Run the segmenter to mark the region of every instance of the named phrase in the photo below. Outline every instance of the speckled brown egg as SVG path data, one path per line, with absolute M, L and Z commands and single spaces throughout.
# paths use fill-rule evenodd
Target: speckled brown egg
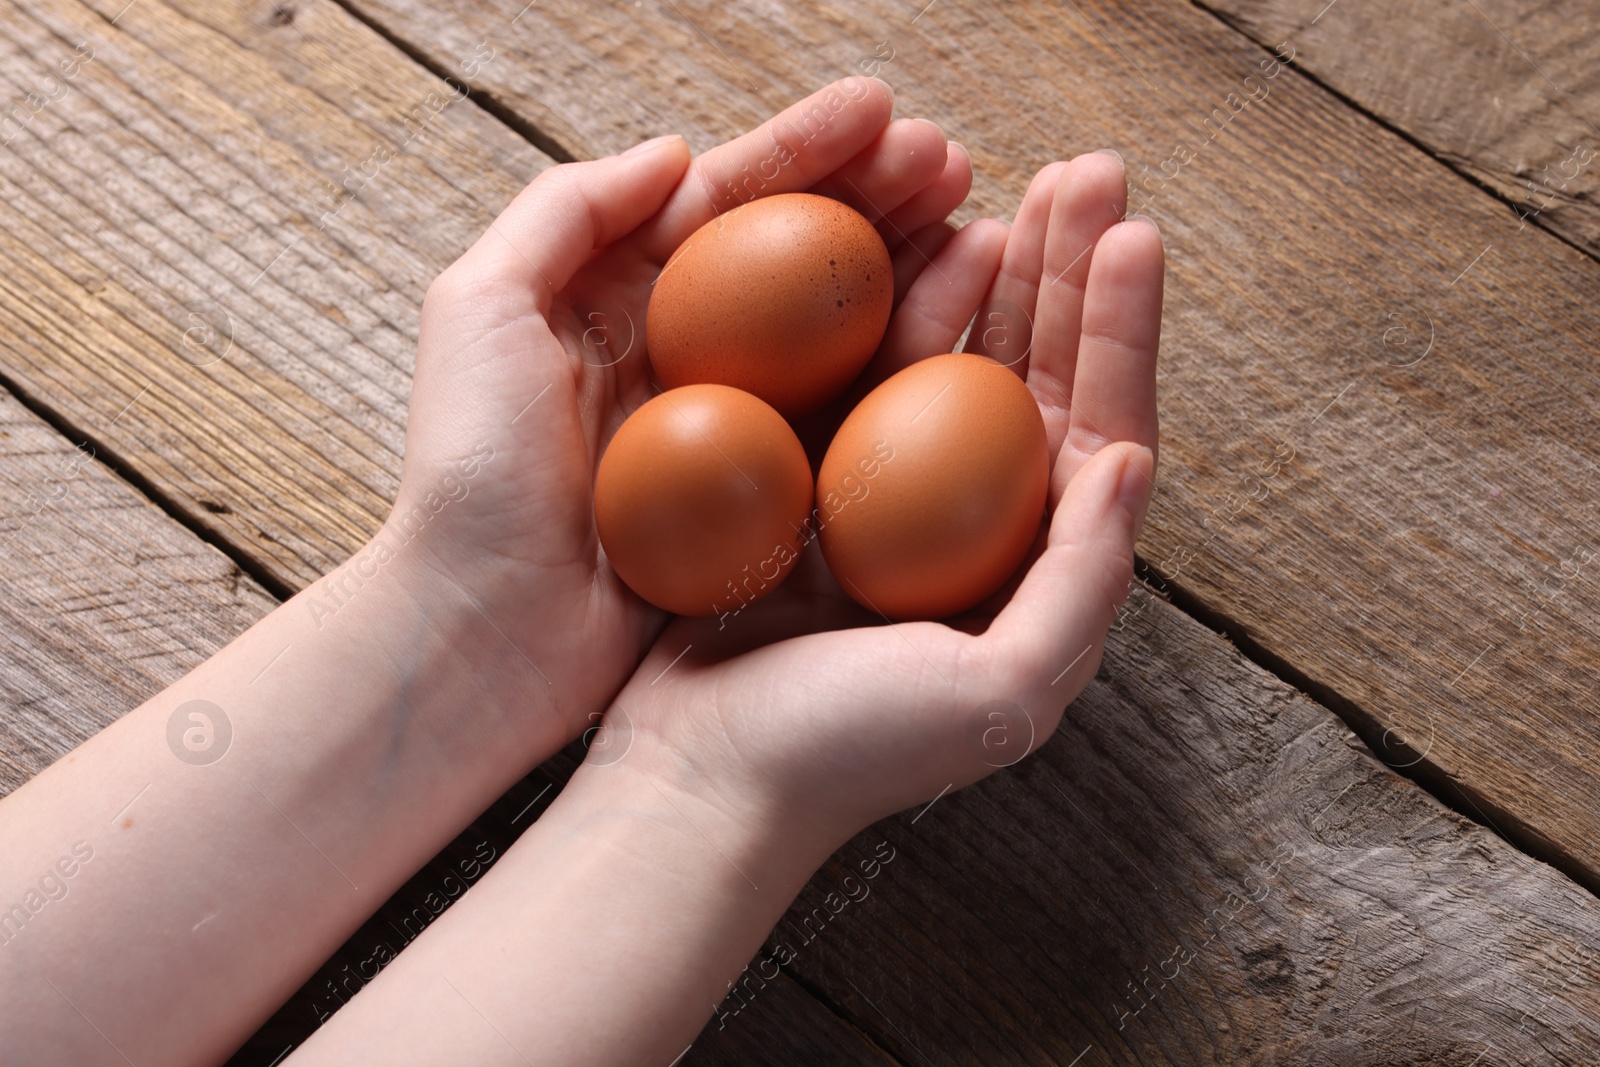
M 667 391 L 649 400 L 624 421 L 600 458 L 594 491 L 597 530 L 608 561 L 622 580 L 645 600 L 683 616 L 733 613 L 762 598 L 785 579 L 798 557 L 815 486 L 805 452 L 790 426 L 770 405 L 747 393 L 722 385 L 700 384 Z
M 647 310 L 646 333 L 650 361 L 663 387 L 671 388 L 696 383 L 718 383 L 749 391 L 790 418 L 814 411 L 841 393 L 871 359 L 887 328 L 893 297 L 893 277 L 887 248 L 868 219 L 839 202 L 815 194 L 788 193 L 755 200 L 720 215 L 695 232 L 674 253 L 655 284 Z
M 867 395 L 844 420 L 827 451 L 817 477 L 817 523 L 824 558 L 843 589 L 861 604 L 892 619 L 938 619 L 972 608 L 996 591 L 1021 564 L 1041 526 L 1047 494 L 1049 461 L 1045 429 L 1035 398 L 1015 372 L 989 358 L 968 354 L 945 354 L 922 360 L 892 376 Z

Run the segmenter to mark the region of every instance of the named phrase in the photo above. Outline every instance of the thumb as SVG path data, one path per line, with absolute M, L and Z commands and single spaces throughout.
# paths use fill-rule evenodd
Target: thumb
M 1153 492 L 1154 455 L 1149 447 L 1128 443 L 1105 446 L 1075 473 L 1052 517 L 1046 548 L 982 639 L 995 642 L 999 661 L 1012 665 L 1015 691 L 1031 695 L 1040 707 L 1062 708 L 1089 682 L 1098 666 L 1108 628 L 1132 585 L 1135 543 Z
M 547 315 L 554 295 L 562 290 L 593 253 L 630 233 L 659 210 L 685 173 L 691 154 L 682 136 L 670 135 L 642 143 L 622 155 L 584 162 L 561 164 L 547 169 L 517 195 L 474 244 L 445 274 L 456 276 L 470 292 L 487 280 L 504 286 L 521 286 L 534 294 L 539 313 Z

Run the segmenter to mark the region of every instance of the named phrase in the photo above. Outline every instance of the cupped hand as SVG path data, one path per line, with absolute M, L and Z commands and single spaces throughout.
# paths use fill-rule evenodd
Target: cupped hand
M 676 246 L 714 215 L 756 197 L 806 189 L 841 199 L 877 222 L 891 249 L 941 220 L 965 198 L 972 175 L 966 154 L 926 120 L 890 120 L 892 93 L 882 82 L 854 77 L 827 87 L 748 134 L 693 159 L 682 137 L 662 137 L 615 157 L 551 167 L 517 196 L 472 248 L 433 282 L 424 304 L 402 483 L 395 511 L 380 536 L 426 562 L 420 573 L 432 596 L 467 601 L 525 655 L 528 680 L 561 715 L 570 737 L 584 724 L 584 708 L 604 708 L 658 632 L 665 617 L 629 593 L 603 560 L 593 522 L 592 490 L 597 456 L 623 419 L 653 393 L 642 328 L 650 287 Z
M 999 222 L 976 223 L 955 235 L 933 223 L 896 253 L 905 294 L 867 378 L 876 380 L 917 359 L 951 350 L 971 321 L 969 348 L 1013 366 L 1039 401 L 1052 458 L 1050 503 L 1037 552 L 1017 583 L 983 608 L 959 620 L 891 624 L 854 605 L 828 577 L 814 545 L 789 581 L 766 599 L 730 617 L 674 620 L 614 702 L 588 762 L 622 763 L 666 789 L 692 794 L 735 820 L 754 819 L 818 859 L 865 825 L 1011 764 L 1050 737 L 1067 705 L 1095 675 L 1110 624 L 1132 581 L 1134 543 L 1151 496 L 1157 439 L 1156 374 L 1164 272 L 1161 235 L 1147 220 L 1123 221 L 1127 191 L 1119 158 L 1097 153 L 1045 167 L 1031 184 L 1009 233 Z

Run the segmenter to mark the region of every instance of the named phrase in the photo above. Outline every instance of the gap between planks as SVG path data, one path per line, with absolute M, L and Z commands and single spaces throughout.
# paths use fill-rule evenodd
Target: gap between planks
M 1224 13 L 1207 5 L 1203 0 L 1190 0 L 1191 6 L 1214 18 L 1220 25 L 1286 66 L 1368 121 L 1394 135 L 1432 160 L 1442 165 L 1470 186 L 1504 206 L 1522 223 L 1534 225 L 1587 258 L 1600 262 L 1600 254 L 1581 245 L 1559 230 L 1550 226 L 1541 213 L 1523 214 L 1515 203 L 1503 193 L 1462 169 L 1452 158 L 1433 149 L 1402 127 L 1387 120 L 1294 60 L 1284 60 L 1270 47 L 1239 26 Z M 1581 879 L 1577 879 L 1594 893 L 1600 891 Z
M 1281 657 L 1262 648 L 1241 623 L 1209 605 L 1181 585 L 1165 582 L 1141 559 L 1139 573 L 1177 609 L 1226 637 L 1244 656 L 1267 673 L 1304 693 L 1334 713 L 1384 764 L 1461 816 L 1487 829 L 1532 858 L 1554 867 L 1590 893 L 1600 897 L 1600 886 L 1556 846 L 1515 816 L 1463 787 L 1425 759 L 1399 767 L 1384 760 L 1381 749 L 1382 724 L 1327 683 L 1315 681 Z M 126 483 L 202 541 L 217 549 L 282 602 L 296 591 L 252 557 L 250 553 L 204 523 L 103 443 L 83 433 L 72 421 L 23 389 L 1 371 L 0 384 L 28 409 L 71 442 L 84 441 L 95 446 L 97 458 Z M 1521 218 L 1516 205 L 1499 192 L 1458 168 L 1453 162 L 1290 60 L 1295 71 L 1365 120 L 1393 134 L 1447 168 L 1470 187 L 1491 197 Z M 468 89 L 466 98 L 511 131 L 559 163 L 578 159 L 567 147 L 484 90 Z M 430 74 L 448 80 L 449 74 L 408 41 L 343 0 L 332 2 Z M 1271 50 L 1202 0 L 1190 0 L 1191 4 L 1263 52 Z M 791 974 L 790 978 L 823 1007 L 854 1028 L 840 1008 L 825 993 Z M 1588 258 L 1600 260 L 1600 256 L 1580 246 L 1536 216 L 1528 220 Z M 910 1066 L 864 1034 L 863 1038 L 894 1062 Z
M 1285 659 L 1261 646 L 1238 620 L 1209 605 L 1187 588 L 1165 579 L 1145 560 L 1136 556 L 1136 574 L 1173 607 L 1226 638 L 1247 660 L 1333 713 L 1365 745 L 1375 759 L 1453 811 L 1490 832 L 1529 857 L 1556 869 L 1590 894 L 1600 898 L 1600 881 L 1593 879 L 1568 854 L 1526 822 L 1450 776 L 1423 755 L 1397 764 L 1384 757 L 1383 736 L 1394 731 L 1327 682 L 1317 681 Z
M 802 991 L 835 1016 L 844 1028 L 859 1035 L 861 1040 L 879 1050 L 887 1060 L 902 1067 L 923 1067 L 917 1063 L 904 1059 L 882 1045 L 871 1035 L 862 1029 L 847 1015 L 842 1006 L 833 999 L 824 989 L 792 970 L 789 966 L 780 964 L 780 970 Z
M 185 508 L 105 442 L 83 431 L 69 418 L 26 390 L 0 367 L 0 387 L 12 396 L 27 410 L 43 421 L 75 447 L 89 445 L 94 459 L 152 503 L 163 513 L 207 544 L 218 550 L 280 602 L 288 600 L 297 592 L 232 540 L 203 521 L 199 515 Z
M 333 4 L 343 10 L 353 19 L 370 30 L 397 50 L 434 76 L 465 91 L 467 99 L 536 148 L 559 163 L 577 162 L 578 158 L 556 139 L 525 119 L 490 93 L 473 87 L 454 77 L 448 69 L 439 64 L 405 38 L 401 37 L 345 0 L 332 0 Z
M 1245 657 L 1272 676 L 1306 694 L 1337 716 L 1366 746 L 1379 761 L 1458 814 L 1487 829 L 1527 855 L 1556 869 L 1593 895 L 1600 898 L 1600 881 L 1590 878 L 1572 858 L 1521 819 L 1461 785 L 1425 758 L 1398 767 L 1382 757 L 1381 740 L 1386 730 L 1375 717 L 1327 683 L 1318 682 L 1286 660 L 1257 644 L 1242 624 L 1189 591 L 1164 580 L 1141 558 L 1137 569 L 1150 585 L 1167 596 L 1172 606 L 1226 637 Z M 1291 60 L 1285 64 L 1365 120 L 1393 134 L 1429 158 L 1439 162 L 1471 188 L 1485 194 L 1521 218 L 1516 205 L 1499 192 L 1475 178 L 1401 128 L 1389 122 Z M 558 161 L 569 162 L 578 158 L 561 143 L 486 92 L 470 89 L 468 97 L 503 124 Z M 347 0 L 332 1 L 434 75 L 445 79 L 448 74 L 408 40 L 357 9 Z M 1191 5 L 1261 52 L 1273 51 L 1202 0 L 1190 0 Z M 1600 261 L 1599 257 L 1534 216 L 1529 221 L 1586 257 Z M 839 1007 L 806 985 L 812 996 L 838 1015 Z

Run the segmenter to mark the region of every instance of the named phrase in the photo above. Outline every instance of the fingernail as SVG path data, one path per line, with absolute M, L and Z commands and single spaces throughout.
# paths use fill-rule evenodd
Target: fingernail
M 677 134 L 669 134 L 645 141 L 621 153 L 624 157 L 638 155 L 652 150 L 668 142 L 683 139 Z
M 962 143 L 952 140 L 947 140 L 947 149 L 956 149 L 971 159 L 971 154 Z
M 1158 235 L 1160 235 L 1160 228 L 1155 219 L 1151 215 L 1141 212 L 1136 211 L 1126 215 L 1124 221 L 1144 223 L 1155 229 Z
M 1134 539 L 1138 538 L 1153 491 L 1154 458 L 1152 450 L 1144 446 L 1136 446 L 1127 452 L 1118 484 L 1117 495 L 1118 503 L 1134 517 Z
M 1093 154 L 1101 154 L 1109 156 L 1115 159 L 1120 167 L 1126 170 L 1122 155 L 1115 150 L 1110 148 L 1096 149 Z

